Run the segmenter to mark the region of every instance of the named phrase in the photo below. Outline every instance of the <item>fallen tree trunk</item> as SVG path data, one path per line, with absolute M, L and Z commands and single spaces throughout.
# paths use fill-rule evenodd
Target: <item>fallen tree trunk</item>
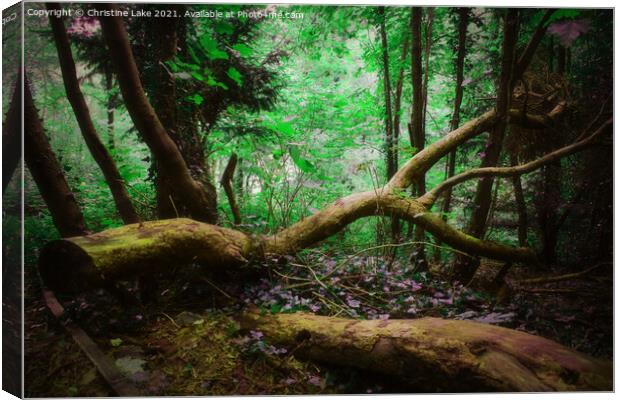
M 413 320 L 354 320 L 301 313 L 291 314 L 262 314 L 254 309 L 241 315 L 241 328 L 260 330 L 271 343 L 290 347 L 295 356 L 315 361 L 367 370 L 394 376 L 423 390 L 450 392 L 489 391 L 551 391 L 612 390 L 612 364 L 572 350 L 550 340 L 506 328 L 466 321 L 425 318 Z
M 145 222 L 107 230 L 96 234 L 53 241 L 43 248 L 39 258 L 39 270 L 44 281 L 53 291 L 68 292 L 79 292 L 90 288 L 101 287 L 107 282 L 150 274 L 197 261 L 213 270 L 225 268 L 230 272 L 246 263 L 248 259 L 262 258 L 267 254 L 291 254 L 319 242 L 336 233 L 357 219 L 368 216 L 391 214 L 410 221 L 423 227 L 445 243 L 467 254 L 478 255 L 501 260 L 531 263 L 537 261 L 532 249 L 511 247 L 474 238 L 450 226 L 438 216 L 427 212 L 422 205 L 411 199 L 369 191 L 349 196 L 334 203 L 322 211 L 274 235 L 262 237 L 248 235 L 242 232 L 183 218 Z
M 171 265 L 199 262 L 211 268 L 225 267 L 232 271 L 250 259 L 263 257 L 268 254 L 294 254 L 300 250 L 316 244 L 340 231 L 349 224 L 363 217 L 388 215 L 407 220 L 421 227 L 444 243 L 465 254 L 512 262 L 537 263 L 537 256 L 531 249 L 513 247 L 481 240 L 452 227 L 439 216 L 428 211 L 440 190 L 468 179 L 488 175 L 508 175 L 524 173 L 552 159 L 567 155 L 584 148 L 603 132 L 603 127 L 586 139 L 527 164 L 508 168 L 479 169 L 453 177 L 416 200 L 402 195 L 404 189 L 412 183 L 418 173 L 427 169 L 465 140 L 483 131 L 493 120 L 493 112 L 488 112 L 484 116 L 465 124 L 415 155 L 385 186 L 376 190 L 353 194 L 338 200 L 316 213 L 271 236 L 256 236 L 187 219 L 176 219 L 146 222 L 109 230 L 93 235 L 76 237 L 51 243 L 43 249 L 39 261 L 42 276 L 50 288 L 59 291 L 78 291 L 101 286 L 107 281 L 133 277 L 167 269 Z

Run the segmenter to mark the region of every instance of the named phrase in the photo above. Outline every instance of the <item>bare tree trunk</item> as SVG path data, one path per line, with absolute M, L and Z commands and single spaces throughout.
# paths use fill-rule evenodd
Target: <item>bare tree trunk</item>
M 416 152 L 422 152 L 425 146 L 424 121 L 424 102 L 422 78 L 422 58 L 421 41 L 422 9 L 418 7 L 413 7 L 411 13 L 411 24 L 412 38 L 411 61 L 413 96 L 412 110 L 410 132 L 411 145 L 414 147 Z M 424 246 L 425 237 L 423 227 L 417 226 L 415 230 L 415 241 L 419 242 L 412 258 L 415 260 L 416 268 L 423 270 L 427 268 Z M 416 193 L 419 196 L 425 193 L 425 174 L 421 174 L 416 180 L 414 185 Z
M 108 141 L 108 146 L 113 149 L 114 149 L 116 145 L 115 141 L 114 130 L 115 111 L 116 101 L 117 95 L 112 93 L 113 87 L 113 73 L 110 67 L 106 67 L 104 72 L 105 76 L 105 80 L 107 95 L 107 119 Z
M 49 18 L 58 54 L 65 90 L 86 144 L 91 154 L 102 171 L 122 220 L 127 224 L 138 222 L 139 218 L 133 206 L 123 180 L 112 158 L 98 136 L 77 78 L 77 73 L 63 19 L 50 15 Z M 49 3 L 45 6 L 50 10 L 60 10 L 60 5 L 56 3 Z
M 387 180 L 391 179 L 397 169 L 397 156 L 396 152 L 397 144 L 394 134 L 394 130 L 392 112 L 392 101 L 391 97 L 392 91 L 389 64 L 389 50 L 387 38 L 385 7 L 379 7 L 378 12 L 381 18 L 380 25 L 380 33 L 382 48 L 383 84 L 384 84 L 385 136 L 386 166 L 386 172 Z M 400 224 L 398 219 L 393 217 L 391 220 L 391 230 L 392 240 L 396 242 L 399 241 L 400 231 Z
M 83 216 L 75 198 L 67 183 L 61 168 L 51 148 L 46 136 L 33 101 L 28 81 L 24 78 L 24 153 L 25 161 L 50 212 L 55 226 L 63 237 L 69 237 L 88 234 Z
M 21 157 L 22 119 L 21 111 L 22 109 L 22 73 L 20 68 L 17 77 L 11 101 L 2 130 L 2 145 L 3 193 L 6 189 L 12 177 Z
M 434 7 L 427 7 L 427 19 L 425 35 L 425 43 L 424 58 L 425 62 L 423 84 L 422 83 L 423 91 L 423 126 L 422 130 L 425 136 L 426 130 L 426 121 L 428 98 L 428 85 L 429 75 L 430 53 L 431 48 L 432 44 L 432 35 L 434 15 Z
M 455 64 L 456 66 L 456 76 L 455 97 L 452 116 L 450 126 L 453 131 L 459 126 L 460 120 L 460 112 L 463 96 L 464 65 L 466 50 L 467 28 L 469 23 L 469 8 L 459 8 L 458 13 L 459 17 L 457 55 Z M 447 162 L 446 175 L 446 180 L 455 175 L 456 167 L 456 150 L 449 154 Z M 442 217 L 447 221 L 447 215 L 450 211 L 452 198 L 452 189 L 447 189 L 444 201 L 441 208 Z M 435 261 L 439 263 L 441 254 L 440 249 L 441 244 L 439 241 L 434 254 Z
M 235 225 L 241 225 L 241 216 L 239 208 L 236 201 L 233 189 L 232 182 L 237 164 L 237 154 L 233 153 L 231 155 L 223 173 L 220 182 L 222 186 L 223 186 L 229 202 L 233 216 Z
M 527 231 L 528 227 L 527 222 L 527 209 L 524 197 L 522 185 L 520 176 L 516 176 L 512 178 L 512 179 L 518 216 L 518 237 L 519 245 L 523 247 L 527 246 Z M 515 166 L 518 164 L 516 155 L 511 155 L 511 166 Z
M 110 51 L 125 104 L 137 129 L 152 152 L 164 177 L 170 185 L 174 185 L 175 193 L 183 202 L 192 217 L 203 221 L 212 222 L 217 222 L 216 195 L 193 178 L 178 148 L 167 132 L 145 95 L 123 22 L 120 17 L 100 17 L 104 37 Z M 116 5 L 102 4 L 97 7 L 106 10 L 117 10 Z
M 512 94 L 512 73 L 515 62 L 515 51 L 518 34 L 518 9 L 507 9 L 504 21 L 504 38 L 502 48 L 502 56 L 500 77 L 496 107 L 498 120 L 490 135 L 483 152 L 481 167 L 492 167 L 497 165 L 500 158 L 507 121 L 508 111 Z M 483 237 L 486 230 L 486 222 L 491 203 L 493 180 L 492 176 L 479 180 L 473 203 L 474 207 L 467 232 L 475 237 Z M 469 282 L 477 270 L 479 263 L 477 259 L 458 257 L 454 266 L 455 278 L 462 282 Z

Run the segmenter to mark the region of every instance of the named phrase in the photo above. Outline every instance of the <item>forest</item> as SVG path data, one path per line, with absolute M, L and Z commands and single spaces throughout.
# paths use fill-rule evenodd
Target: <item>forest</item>
M 30 3 L 26 4 L 23 70 L 16 30 L 6 27 L 3 36 L 3 298 L 5 343 L 20 335 L 5 316 L 20 312 L 5 293 L 18 297 L 23 222 L 25 388 L 27 397 L 479 392 L 612 391 L 613 383 L 613 9 L 480 8 L 368 6 Z M 5 350 L 4 364 L 16 363 Z

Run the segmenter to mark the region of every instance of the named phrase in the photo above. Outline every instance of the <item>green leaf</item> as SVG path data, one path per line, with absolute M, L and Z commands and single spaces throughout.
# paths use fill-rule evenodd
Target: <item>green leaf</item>
M 546 25 L 548 25 L 556 21 L 566 19 L 573 19 L 578 17 L 582 14 L 580 10 L 572 9 L 559 9 L 554 12 L 548 20 Z
M 273 151 L 272 154 L 275 160 L 280 160 L 284 153 L 285 152 L 280 149 L 277 149 Z
M 238 52 L 241 57 L 247 57 L 251 55 L 252 51 L 250 47 L 244 44 L 237 44 L 233 46 L 232 45 L 232 49 Z
M 212 76 L 209 76 L 207 80 L 207 85 L 216 87 L 220 87 L 226 90 L 228 90 L 228 86 L 221 82 L 216 81 Z
M 196 71 L 191 71 L 190 74 L 193 77 L 198 80 L 202 82 L 206 79 L 205 78 L 203 75 Z
M 191 96 L 189 96 L 185 99 L 190 102 L 199 106 L 204 102 L 204 98 L 199 94 L 195 94 Z
M 294 146 L 289 147 L 289 152 L 294 162 L 301 171 L 309 173 L 312 173 L 316 171 L 316 167 L 309 161 L 301 156 L 298 148 Z
M 119 338 L 114 338 L 116 339 L 110 339 L 110 344 L 114 347 L 119 347 L 123 342 L 123 340 Z
M 234 81 L 235 81 L 240 88 L 243 84 L 243 81 L 241 73 L 235 68 L 234 67 L 230 67 L 227 72 L 228 77 L 229 77 Z
M 207 35 L 201 36 L 200 43 L 201 45 L 207 53 L 207 57 L 212 60 L 223 59 L 227 60 L 229 58 L 227 53 L 221 50 L 217 47 L 217 43 L 213 40 Z
M 218 22 L 215 27 L 215 31 L 220 34 L 230 34 L 234 33 L 234 30 L 233 25 L 227 22 Z
M 269 125 L 268 127 L 275 131 L 276 131 L 286 136 L 291 137 L 295 135 L 295 131 L 293 127 L 290 123 L 283 121 L 281 122 L 277 122 Z

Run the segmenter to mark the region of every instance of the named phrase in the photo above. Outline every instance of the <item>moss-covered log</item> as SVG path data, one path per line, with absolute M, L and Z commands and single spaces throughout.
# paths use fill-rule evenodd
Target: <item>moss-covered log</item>
M 147 222 L 109 230 L 93 235 L 52 242 L 42 251 L 39 261 L 42 277 L 53 290 L 74 291 L 103 285 L 104 279 L 113 280 L 140 276 L 167 269 L 171 266 L 197 261 L 214 268 L 221 267 L 234 268 L 246 260 L 270 254 L 293 254 L 328 238 L 358 219 L 373 216 L 394 216 L 411 221 L 458 251 L 471 255 L 513 262 L 534 263 L 537 257 L 531 249 L 513 247 L 481 240 L 452 227 L 436 215 L 429 212 L 431 202 L 424 202 L 425 197 L 415 200 L 402 194 L 417 178 L 459 145 L 492 127 L 496 120 L 495 111 L 489 111 L 482 116 L 467 123 L 449 133 L 443 138 L 420 151 L 403 166 L 386 185 L 375 190 L 353 194 L 335 201 L 316 213 L 271 236 L 260 237 L 187 219 L 175 219 Z
M 249 237 L 240 232 L 187 219 L 181 218 L 133 224 L 108 230 L 92 235 L 75 237 L 51 242 L 42 250 L 39 260 L 39 270 L 44 281 L 51 289 L 66 292 L 79 292 L 91 288 L 104 286 L 105 282 L 146 275 L 167 270 L 193 262 L 202 262 L 213 268 L 237 266 L 246 262 L 242 254 L 251 254 Z
M 91 235 L 71 238 L 52 242 L 43 249 L 39 258 L 39 267 L 45 283 L 54 290 L 69 292 L 81 291 L 94 287 L 102 287 L 104 283 L 121 279 L 148 275 L 154 272 L 169 270 L 174 266 L 198 262 L 212 269 L 225 268 L 230 271 L 245 263 L 247 259 L 261 258 L 266 254 L 291 254 L 315 244 L 338 232 L 352 222 L 360 218 L 376 215 L 395 215 L 421 226 L 447 244 L 464 253 L 501 260 L 523 262 L 535 262 L 536 255 L 529 248 L 517 248 L 485 241 L 470 236 L 452 227 L 436 215 L 427 212 L 421 204 L 411 199 L 371 191 L 349 196 L 332 204 L 313 216 L 309 217 L 274 235 L 265 237 L 247 235 L 242 232 L 182 218 L 132 224 Z
M 315 361 L 363 369 L 393 376 L 422 390 L 452 392 L 485 391 L 553 391 L 612 390 L 612 364 L 574 351 L 550 340 L 506 328 L 466 321 L 425 318 L 413 320 L 381 320 L 365 321 L 319 316 L 304 313 L 290 314 L 260 314 L 257 310 L 242 314 L 240 321 L 242 328 L 260 330 L 271 343 L 289 346 L 296 356 Z

